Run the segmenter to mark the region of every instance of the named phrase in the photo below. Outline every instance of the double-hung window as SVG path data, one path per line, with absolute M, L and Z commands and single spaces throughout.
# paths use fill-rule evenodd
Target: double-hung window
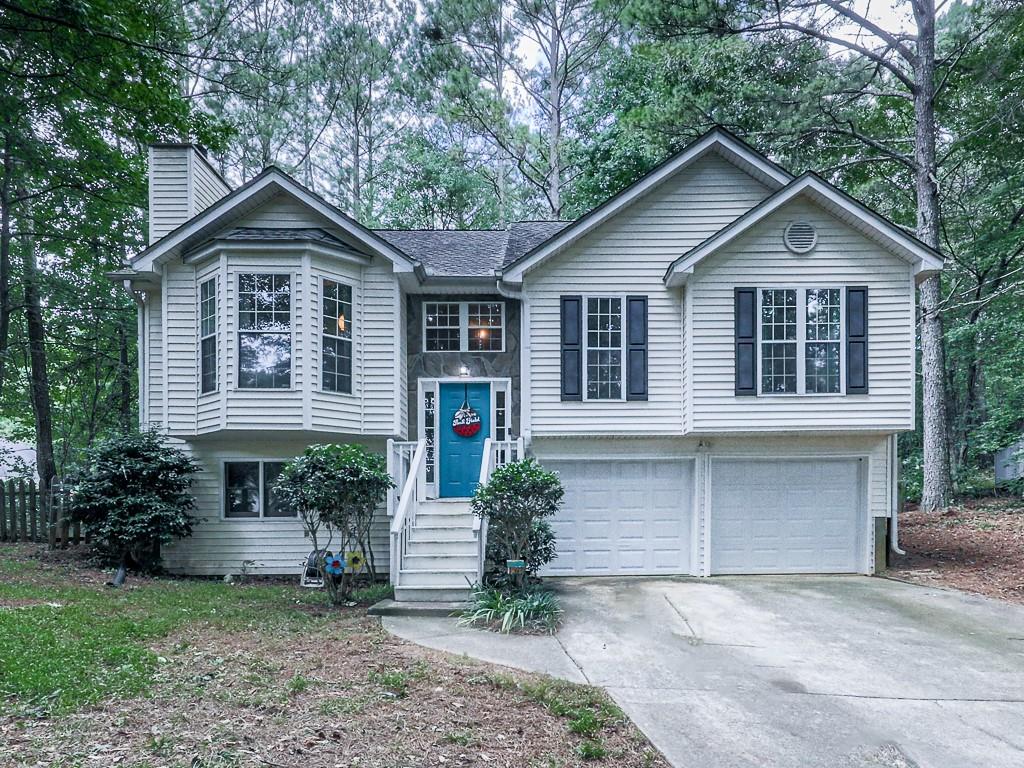
M 352 345 L 353 333 L 353 309 L 352 286 L 325 278 L 323 284 L 322 329 L 322 387 L 324 391 L 351 394 L 353 361 Z
M 425 302 L 423 333 L 425 351 L 499 352 L 504 351 L 504 324 L 505 302 Z
M 842 346 L 843 339 L 842 290 L 838 288 L 772 289 L 765 288 L 760 291 L 759 331 L 760 359 L 760 393 L 765 394 L 836 394 L 843 391 Z
M 224 514 L 225 518 L 296 518 L 296 511 L 279 498 L 274 491 L 274 485 L 286 463 L 282 461 L 233 461 L 224 463 L 224 481 L 225 485 Z
M 585 371 L 586 377 L 585 388 L 587 401 L 603 399 L 616 400 L 622 399 L 623 365 L 623 297 L 587 296 L 586 300 L 585 313 L 586 343 Z
M 200 284 L 199 309 L 200 367 L 200 393 L 205 394 L 215 392 L 217 388 L 217 281 L 215 277 L 206 280 Z
M 239 344 L 238 387 L 243 388 L 286 389 L 291 386 L 292 337 L 291 330 L 291 280 L 288 274 L 244 273 L 238 275 L 238 340 Z

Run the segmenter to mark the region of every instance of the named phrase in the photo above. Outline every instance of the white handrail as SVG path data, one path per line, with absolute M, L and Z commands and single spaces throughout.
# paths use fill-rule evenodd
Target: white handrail
M 426 440 L 419 440 L 416 446 L 416 450 L 409 465 L 401 495 L 393 516 L 390 529 L 391 538 L 390 557 L 390 580 L 393 585 L 398 585 L 400 576 L 402 558 L 405 553 L 409 529 L 415 521 L 415 512 L 418 501 L 418 488 L 421 476 L 420 468 L 425 464 Z

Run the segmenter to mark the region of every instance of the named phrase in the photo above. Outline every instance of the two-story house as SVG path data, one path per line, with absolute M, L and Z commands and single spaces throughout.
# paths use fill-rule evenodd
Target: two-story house
M 370 231 L 275 167 L 232 191 L 195 146 L 156 144 L 150 154 L 150 246 L 116 276 L 138 300 L 141 417 L 187 449 L 204 468 L 194 487 L 201 521 L 192 536 L 165 551 L 167 566 L 184 573 L 219 574 L 247 567 L 260 573 L 296 573 L 310 546 L 294 513 L 276 500 L 271 486 L 283 463 L 314 442 L 357 442 L 386 453 L 398 486 L 382 513 L 374 554 L 405 600 L 447 597 L 476 577 L 485 529 L 469 514 L 466 499 L 497 464 L 526 453 L 559 472 L 568 495 L 554 525 L 558 540 L 552 575 L 872 572 L 896 501 L 896 434 L 915 427 L 915 284 L 942 268 L 942 255 L 813 174 L 794 177 L 725 131 L 714 130 L 575 222 L 518 222 L 501 231 Z

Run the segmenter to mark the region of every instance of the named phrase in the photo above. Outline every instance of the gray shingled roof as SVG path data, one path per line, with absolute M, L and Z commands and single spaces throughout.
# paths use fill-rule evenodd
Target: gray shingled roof
M 569 222 L 536 221 L 514 222 L 507 230 L 375 230 L 376 233 L 411 257 L 421 262 L 430 276 L 485 277 L 527 252 L 566 226 Z
M 321 228 L 275 228 L 253 227 L 237 227 L 223 235 L 218 239 L 259 241 L 278 240 L 306 240 L 344 246 L 343 242 Z

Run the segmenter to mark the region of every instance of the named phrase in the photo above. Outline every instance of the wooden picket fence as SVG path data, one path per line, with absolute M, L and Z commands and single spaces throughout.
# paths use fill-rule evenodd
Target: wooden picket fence
M 28 542 L 47 543 L 50 547 L 76 545 L 85 540 L 79 523 L 70 523 L 67 514 L 67 488 L 57 480 L 51 482 L 50 489 L 40 488 L 34 480 L 11 479 L 0 482 L 0 542 Z

